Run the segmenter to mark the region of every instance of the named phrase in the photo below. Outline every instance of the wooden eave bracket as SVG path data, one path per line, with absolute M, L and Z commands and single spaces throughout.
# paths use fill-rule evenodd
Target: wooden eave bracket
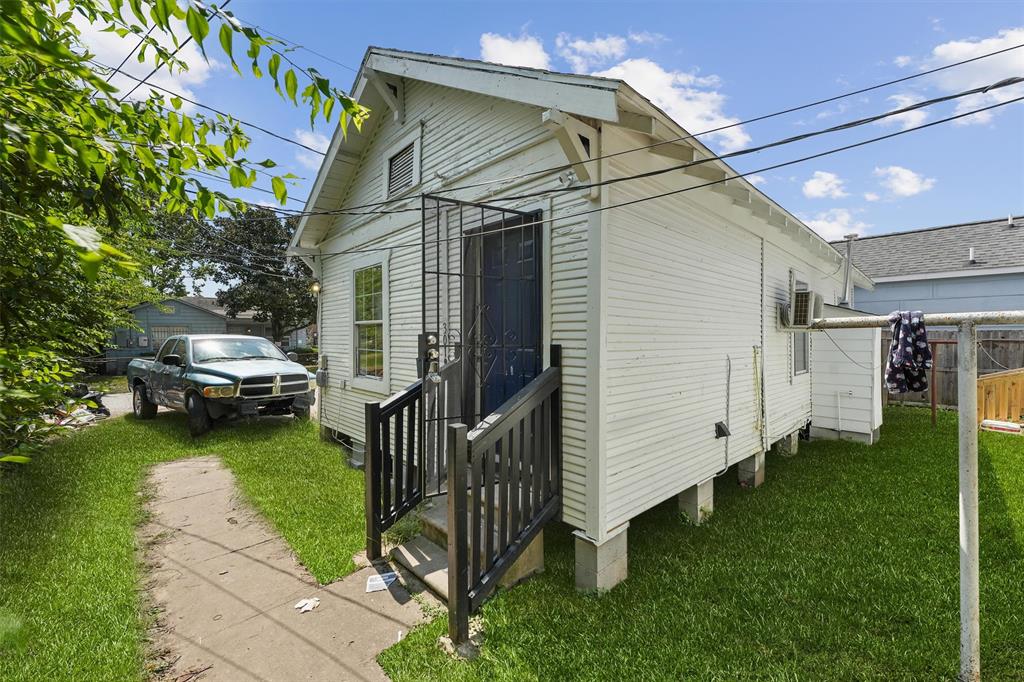
M 400 78 L 395 78 L 398 82 L 394 84 L 398 92 L 397 96 L 390 88 L 387 82 L 381 74 L 368 67 L 364 67 L 363 72 L 366 77 L 393 113 L 394 120 L 400 124 L 404 123 L 405 114 L 402 93 L 402 86 Z
M 569 162 L 573 164 L 573 170 L 580 181 L 586 183 L 599 182 L 599 163 L 590 164 L 591 155 L 597 151 L 599 140 L 598 131 L 575 118 L 557 109 L 552 108 L 544 111 L 542 115 L 542 125 L 553 133 Z M 590 140 L 591 154 L 587 153 L 580 138 L 581 134 Z M 600 188 L 593 187 L 590 194 L 591 198 L 597 198 Z

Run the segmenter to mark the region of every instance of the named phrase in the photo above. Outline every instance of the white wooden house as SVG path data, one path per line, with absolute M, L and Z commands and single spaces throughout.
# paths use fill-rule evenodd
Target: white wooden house
M 367 432 L 365 405 L 403 391 L 426 373 L 432 381 L 472 342 L 489 347 L 473 360 L 477 375 L 462 397 L 462 408 L 440 416 L 474 426 L 552 363 L 550 345 L 561 346 L 560 391 L 557 474 L 552 474 L 562 520 L 577 529 L 577 580 L 582 587 L 608 588 L 626 575 L 626 536 L 630 519 L 675 495 L 694 514 L 711 505 L 709 481 L 733 464 L 751 486 L 764 480 L 765 455 L 777 442 L 795 446 L 797 433 L 827 413 L 813 404 L 855 385 L 858 393 L 843 414 L 845 437 L 859 433 L 870 442 L 880 423 L 877 383 L 878 345 L 873 334 L 834 334 L 848 354 L 835 351 L 830 340 L 782 328 L 778 307 L 790 303 L 792 285 L 818 293 L 828 305 L 842 300 L 844 260 L 838 250 L 718 160 L 643 179 L 590 185 L 709 158 L 712 152 L 624 81 L 371 47 L 363 60 L 353 94 L 373 112 L 363 131 L 334 134 L 290 251 L 306 260 L 321 282 L 319 324 L 322 359 L 320 417 L 323 426 L 361 446 Z M 387 468 L 383 490 L 395 515 L 427 495 L 394 481 L 396 471 Z M 442 420 L 417 428 L 418 437 L 441 443 Z M 437 366 L 423 351 L 427 331 L 441 348 Z M 853 268 L 855 286 L 871 288 L 871 280 Z M 398 450 L 414 446 L 394 443 L 393 429 L 382 437 Z M 831 421 L 819 433 L 837 430 Z

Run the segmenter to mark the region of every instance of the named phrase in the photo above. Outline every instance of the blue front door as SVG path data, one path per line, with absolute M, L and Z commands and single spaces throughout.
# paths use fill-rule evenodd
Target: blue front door
M 466 240 L 468 272 L 465 282 L 470 318 L 463 327 L 470 330 L 470 358 L 474 366 L 472 391 L 476 404 L 473 410 L 480 419 L 487 416 L 542 372 L 542 311 L 541 226 L 535 223 L 540 213 L 506 220 L 483 227 L 475 238 Z

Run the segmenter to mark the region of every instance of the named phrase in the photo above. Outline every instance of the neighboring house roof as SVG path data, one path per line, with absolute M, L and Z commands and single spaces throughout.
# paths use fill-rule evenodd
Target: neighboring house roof
M 641 130 L 659 140 L 683 140 L 695 149 L 699 159 L 716 155 L 647 98 L 621 79 L 555 72 L 528 67 L 510 66 L 475 60 L 375 47 L 370 46 L 364 56 L 352 90 L 354 98 L 374 111 L 361 132 L 345 135 L 339 126 L 335 131 L 292 240 L 290 254 L 305 255 L 313 252 L 329 231 L 333 216 L 329 212 L 343 207 L 343 195 L 337 192 L 358 169 L 361 156 L 376 126 L 385 119 L 387 110 L 396 118 L 405 114 L 393 109 L 402 107 L 377 76 L 381 73 L 432 83 L 474 93 L 557 110 L 589 120 L 605 121 Z M 823 250 L 832 252 L 831 244 L 767 196 L 720 159 L 707 164 L 726 172 L 728 183 L 753 202 L 753 196 L 765 203 L 768 213 L 786 217 L 787 224 L 802 230 L 812 243 L 818 243 Z M 871 287 L 872 283 L 864 273 L 854 267 L 854 280 L 860 286 Z
M 229 316 L 226 307 L 218 305 L 215 297 L 191 296 L 164 299 L 161 303 L 164 304 L 171 302 L 175 302 L 182 303 L 229 320 L 253 320 L 256 312 L 251 310 L 241 311 L 236 316 Z M 142 308 L 149 305 L 154 305 L 151 303 L 144 303 L 131 308 L 132 311 Z
M 856 240 L 853 246 L 853 263 L 876 281 L 895 281 L 922 278 L 977 276 L 1013 272 L 1024 272 L 1024 216 L 1013 217 L 958 224 L 866 237 Z M 844 242 L 838 240 L 832 244 L 841 250 L 845 248 Z M 969 261 L 970 248 L 974 249 L 975 263 Z

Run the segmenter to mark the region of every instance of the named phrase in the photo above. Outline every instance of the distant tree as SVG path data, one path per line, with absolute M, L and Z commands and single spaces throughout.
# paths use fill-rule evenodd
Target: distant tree
M 212 230 L 208 262 L 213 270 L 213 280 L 227 287 L 217 293 L 218 304 L 225 306 L 230 316 L 246 310 L 255 311 L 254 320 L 269 322 L 274 340 L 283 340 L 293 331 L 307 326 L 316 319 L 316 299 L 311 290 L 313 281 L 307 268 L 295 258 L 289 263 L 283 256 L 297 225 L 297 219 L 281 219 L 274 212 L 258 206 L 250 206 L 243 213 L 216 219 Z

